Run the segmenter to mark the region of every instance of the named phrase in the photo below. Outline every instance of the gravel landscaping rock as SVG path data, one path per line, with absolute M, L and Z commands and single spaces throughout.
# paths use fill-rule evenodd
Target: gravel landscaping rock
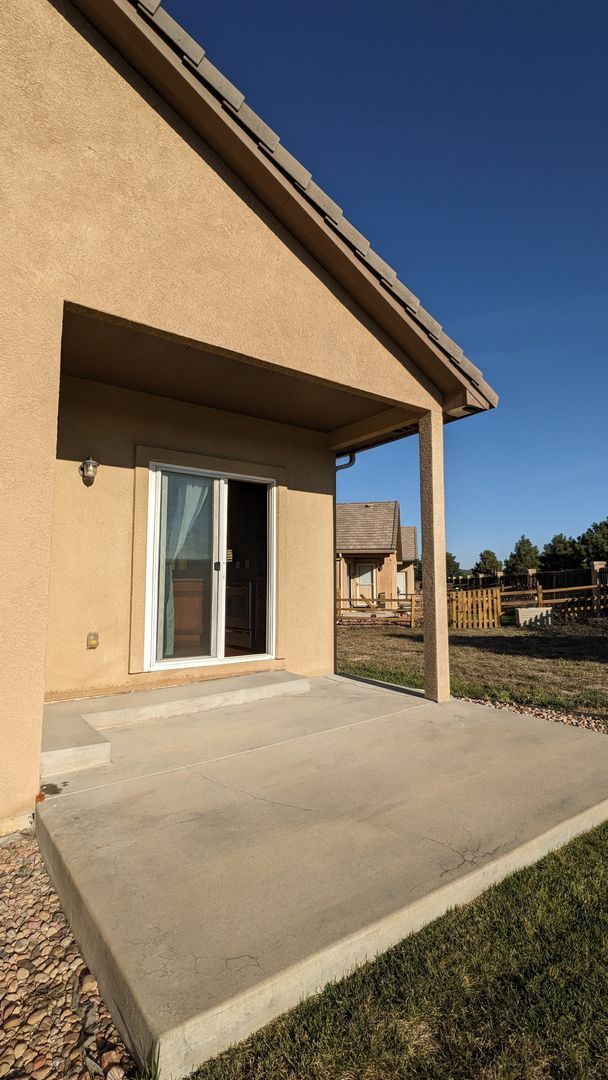
M 599 733 L 608 733 L 608 721 L 601 717 L 596 717 L 570 714 L 562 710 L 510 703 L 503 703 L 488 699 L 461 698 L 468 701 L 497 709 L 535 716 L 549 721 L 587 729 Z
M 135 1064 L 112 1023 L 108 1010 L 99 995 L 96 982 L 83 960 L 60 909 L 59 901 L 46 872 L 35 837 L 31 834 L 23 834 L 0 844 L 0 1080 L 54 1080 L 65 1077 L 71 1080 L 119 1080 L 123 1077 L 136 1075 Z

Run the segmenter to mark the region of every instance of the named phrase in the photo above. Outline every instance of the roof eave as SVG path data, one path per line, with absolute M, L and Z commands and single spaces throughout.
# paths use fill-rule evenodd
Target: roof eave
M 341 227 L 344 235 L 354 234 L 354 245 L 359 234 L 343 220 L 340 224 L 318 210 L 272 158 L 270 148 L 243 129 L 229 103 L 213 95 L 193 69 L 192 48 L 190 57 L 173 49 L 147 20 L 142 5 L 139 12 L 129 0 L 73 0 L 74 4 L 212 149 L 228 164 L 266 206 L 404 352 L 443 396 L 446 420 L 495 407 L 499 398 L 471 363 L 420 306 L 414 314 L 414 306 L 419 303 L 399 281 L 381 275 L 390 270 L 369 247 L 366 254 L 349 245 L 336 229 Z M 446 351 L 450 343 L 453 355 Z
M 362 546 L 350 548 L 344 547 L 336 543 L 336 552 L 341 555 L 345 555 L 349 556 L 353 555 L 360 556 L 371 555 L 378 556 L 382 555 L 386 556 L 395 553 L 395 548 L 386 547 L 378 548 L 376 547 Z

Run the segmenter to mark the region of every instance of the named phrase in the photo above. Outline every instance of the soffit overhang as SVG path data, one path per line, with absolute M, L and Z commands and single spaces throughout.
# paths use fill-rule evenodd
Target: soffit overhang
M 349 387 L 221 349 L 71 303 L 64 306 L 61 348 L 61 374 L 72 377 L 224 411 L 233 415 L 270 421 L 320 433 L 329 448 L 338 450 L 343 444 L 357 446 L 369 436 L 378 444 L 406 425 L 416 430 L 419 411 Z

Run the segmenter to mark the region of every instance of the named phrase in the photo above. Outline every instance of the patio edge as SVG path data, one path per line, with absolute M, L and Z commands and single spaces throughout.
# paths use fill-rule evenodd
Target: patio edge
M 532 864 L 579 835 L 608 820 L 608 798 L 563 821 L 538 836 L 401 909 L 268 978 L 215 1008 L 195 1015 L 165 1031 L 158 1033 L 128 984 L 128 980 L 88 906 L 84 903 L 44 820 L 44 807 L 40 807 L 36 816 L 36 834 L 47 869 L 86 961 L 97 980 L 114 1022 L 140 1064 L 157 1057 L 162 1078 L 187 1076 L 206 1061 L 252 1034 L 294 1006 L 429 924 L 452 908 L 463 905 L 513 873 Z
M 136 1059 L 142 1065 L 151 1060 L 158 1040 L 151 1021 L 131 988 L 119 961 L 105 937 L 101 926 L 84 900 L 65 861 L 44 820 L 44 804 L 39 804 L 35 814 L 34 829 L 45 866 L 60 901 L 61 908 L 86 963 L 98 983 L 101 995 L 111 1014 L 113 1022 Z

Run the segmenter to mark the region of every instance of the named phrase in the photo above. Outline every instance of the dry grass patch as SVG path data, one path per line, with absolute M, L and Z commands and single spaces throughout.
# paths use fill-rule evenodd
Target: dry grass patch
M 592 624 L 575 624 L 534 629 L 507 627 L 495 630 L 458 630 L 450 633 L 450 648 L 452 691 L 455 696 L 532 706 L 562 709 L 574 714 L 593 716 L 608 721 L 608 623 L 598 621 Z M 391 625 L 387 626 L 342 626 L 338 628 L 338 655 L 339 671 L 415 687 L 423 686 L 423 645 L 421 631 Z
M 608 1075 L 608 827 L 604 825 L 493 888 L 468 905 L 452 911 L 375 960 L 282 1017 L 240 1045 L 204 1066 L 195 1076 L 200 1080 L 419 1080 L 600 1080 Z

